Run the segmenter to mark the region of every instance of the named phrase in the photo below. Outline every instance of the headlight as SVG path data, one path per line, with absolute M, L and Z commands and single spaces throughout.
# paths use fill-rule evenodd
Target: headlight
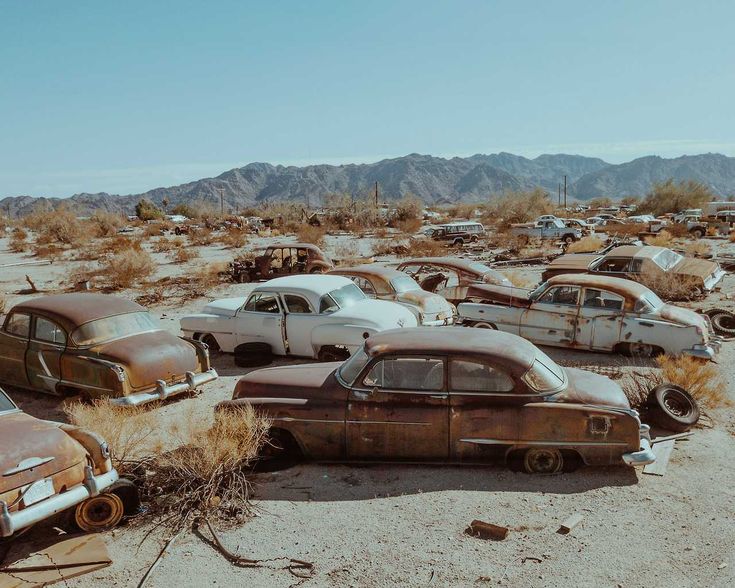
M 110 458 L 111 453 L 110 452 L 109 444 L 106 442 L 102 442 L 100 445 L 100 449 L 102 457 L 106 459 Z
M 125 369 L 121 366 L 117 364 L 113 364 L 112 368 L 120 382 L 124 382 L 126 379 L 126 374 Z

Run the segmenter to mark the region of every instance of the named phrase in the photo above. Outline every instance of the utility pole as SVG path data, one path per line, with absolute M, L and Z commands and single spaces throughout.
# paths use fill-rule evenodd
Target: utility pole
M 558 183 L 558 207 L 561 208 L 561 183 Z
M 217 189 L 219 193 L 220 197 L 221 209 L 221 216 L 224 216 L 224 197 L 223 199 L 224 192 L 224 188 L 219 188 Z
M 566 210 L 567 206 L 567 177 L 568 176 L 564 175 L 564 207 Z
M 379 205 L 379 198 L 378 183 L 376 180 L 375 185 L 375 205 L 377 209 Z

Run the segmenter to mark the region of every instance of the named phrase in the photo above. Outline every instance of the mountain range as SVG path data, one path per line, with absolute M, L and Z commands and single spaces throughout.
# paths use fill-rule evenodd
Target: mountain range
M 532 159 L 509 153 L 447 158 L 413 154 L 368 164 L 289 166 L 253 163 L 227 171 L 216 177 L 198 180 L 176 186 L 156 188 L 144 193 L 124 196 L 101 193 L 81 193 L 65 198 L 22 196 L 7 197 L 0 200 L 0 210 L 11 216 L 25 215 L 39 207 L 54 208 L 64 204 L 81 215 L 100 209 L 131 214 L 138 200 L 147 199 L 160 206 L 165 198 L 171 207 L 180 203 L 209 205 L 219 209 L 221 195 L 229 212 L 268 203 L 292 201 L 302 203 L 306 208 L 320 205 L 328 194 L 349 194 L 356 198 L 368 198 L 377 181 L 381 200 L 395 200 L 412 193 L 428 204 L 448 204 L 460 202 L 480 202 L 503 192 L 541 187 L 554 197 L 566 174 L 569 198 L 582 201 L 602 195 L 616 199 L 630 195 L 643 196 L 654 183 L 671 178 L 675 180 L 694 180 L 705 184 L 718 196 L 724 197 L 735 194 L 735 158 L 712 153 L 667 159 L 656 156 L 646 156 L 621 164 L 611 164 L 597 158 L 563 154 L 545 154 Z

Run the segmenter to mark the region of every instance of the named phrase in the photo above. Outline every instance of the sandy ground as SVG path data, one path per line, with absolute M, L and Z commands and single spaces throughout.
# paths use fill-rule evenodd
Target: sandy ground
M 735 454 L 735 409 L 722 409 L 712 413 L 713 427 L 697 429 L 693 437 L 677 443 L 665 477 L 652 476 L 627 468 L 587 468 L 559 476 L 535 477 L 495 467 L 408 466 L 392 465 L 357 466 L 305 464 L 277 472 L 257 474 L 255 481 L 257 515 L 244 525 L 221 532 L 222 540 L 234 551 L 255 559 L 288 557 L 315 562 L 314 577 L 302 581 L 285 570 L 282 559 L 253 570 L 234 567 L 201 538 L 185 532 L 152 576 L 149 587 L 236 585 L 271 586 L 582 586 L 735 586 L 735 476 L 731 456 Z M 157 531 L 140 544 L 150 525 L 125 525 L 104 536 L 114 561 L 111 567 L 69 582 L 70 587 L 136 586 L 167 538 Z M 196 397 L 170 402 L 155 411 L 162 424 L 178 418 L 187 410 L 210 411 L 217 402 L 230 397 L 235 382 L 246 370 L 236 368 L 230 356 L 220 355 L 213 360 L 221 376 Z M 52 265 L 3 267 L 0 273 L 0 289 L 6 293 L 8 307 L 27 296 L 17 292 L 25 287 L 24 274 L 29 274 L 39 286 L 52 290 L 67 277 L 74 263 L 59 262 Z M 24 410 L 38 417 L 64 419 L 59 399 L 15 391 L 12 396 Z M 626 364 L 620 358 L 591 353 L 546 349 L 558 361 L 590 366 Z M 510 535 L 502 542 L 485 541 L 465 535 L 464 530 L 474 518 L 510 527 Z M 165 304 L 151 308 L 165 328 L 178 332 L 178 317 L 201 308 L 207 301 L 199 298 L 180 307 Z M 217 246 L 200 249 L 203 258 L 186 266 L 172 264 L 162 255 L 159 276 L 184 273 L 190 265 L 232 258 L 232 251 Z M 735 383 L 730 366 L 735 362 L 735 343 L 726 343 L 718 360 L 727 374 L 727 394 L 735 402 Z M 15 545 L 11 558 L 19 558 L 52 531 L 41 524 Z M 734 306 L 724 293 L 734 291 L 735 278 L 727 276 L 721 293 L 715 293 L 702 306 Z M 585 520 L 568 535 L 557 534 L 560 522 L 575 512 L 582 514 Z M 0 240 L 0 266 L 33 258 L 7 252 L 7 240 Z M 211 297 L 246 295 L 248 284 L 220 287 Z M 338 248 L 351 238 L 330 238 L 328 250 Z M 538 279 L 540 267 L 521 270 L 531 279 Z M 358 240 L 360 253 L 369 253 L 369 241 Z M 125 292 L 130 298 L 142 292 Z

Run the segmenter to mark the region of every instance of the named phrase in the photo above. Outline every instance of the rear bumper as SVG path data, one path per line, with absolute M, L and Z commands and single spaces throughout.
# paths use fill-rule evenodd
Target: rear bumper
M 94 477 L 91 466 L 85 466 L 85 480 L 80 484 L 62 493 L 54 495 L 42 501 L 21 510 L 9 512 L 8 505 L 0 500 L 0 537 L 7 537 L 16 532 L 48 518 L 71 507 L 75 506 L 88 498 L 96 496 L 117 481 L 119 477 L 117 471 L 113 469 L 109 473 Z
M 628 453 L 622 455 L 623 462 L 627 465 L 632 466 L 644 466 L 655 462 L 656 457 L 651 447 L 649 439 L 641 436 L 640 443 L 640 447 L 639 451 Z
M 168 385 L 162 380 L 158 380 L 156 384 L 155 389 L 149 392 L 141 392 L 121 397 L 110 399 L 111 403 L 122 406 L 134 406 L 143 404 L 157 400 L 162 400 L 181 393 L 194 390 L 200 386 L 216 379 L 218 375 L 215 369 L 212 368 L 203 373 L 195 374 L 192 372 L 187 372 L 185 381 L 176 384 Z
M 721 344 L 720 339 L 711 341 L 708 345 L 696 345 L 689 349 L 683 350 L 683 354 L 707 360 L 713 360 L 720 350 Z

